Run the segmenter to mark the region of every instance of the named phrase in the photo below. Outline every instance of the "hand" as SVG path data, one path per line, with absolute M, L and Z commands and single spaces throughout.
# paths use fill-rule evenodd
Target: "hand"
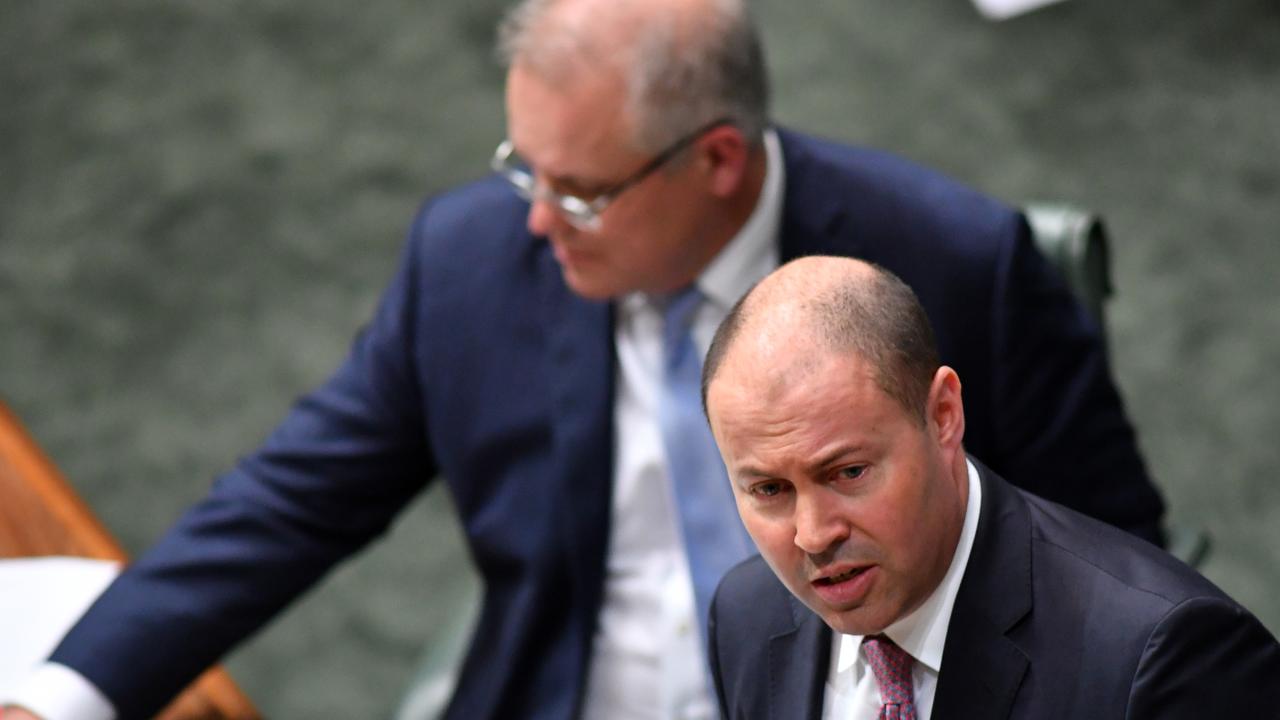
M 0 710 L 0 720 L 41 720 L 40 718 L 27 710 L 23 708 L 15 706 L 6 706 Z

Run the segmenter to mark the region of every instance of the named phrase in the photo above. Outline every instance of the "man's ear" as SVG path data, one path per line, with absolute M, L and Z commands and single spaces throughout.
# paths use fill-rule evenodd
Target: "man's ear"
M 719 197 L 729 197 L 736 192 L 746 176 L 747 164 L 750 153 L 750 146 L 742 132 L 732 125 L 723 125 L 710 130 L 696 143 L 699 151 L 698 160 L 710 177 L 710 192 Z
M 941 366 L 936 372 L 931 384 L 926 409 L 926 422 L 941 447 L 951 450 L 962 447 L 965 422 L 960 380 L 956 372 L 948 366 Z

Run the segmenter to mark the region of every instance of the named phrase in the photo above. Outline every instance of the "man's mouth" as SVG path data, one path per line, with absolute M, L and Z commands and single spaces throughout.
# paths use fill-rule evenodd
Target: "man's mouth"
M 879 578 L 879 566 L 873 563 L 865 565 L 845 568 L 811 580 L 811 589 L 828 608 L 832 608 L 842 611 L 858 607 L 868 601 L 869 594 Z
M 849 580 L 863 573 L 869 566 L 863 566 L 861 567 L 851 568 L 843 572 L 836 574 L 820 578 L 814 581 L 814 585 L 825 586 L 835 585 Z

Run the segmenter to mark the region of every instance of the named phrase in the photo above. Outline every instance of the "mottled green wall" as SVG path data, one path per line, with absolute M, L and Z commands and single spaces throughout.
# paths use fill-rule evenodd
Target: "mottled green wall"
M 491 29 L 503 3 L 293 0 L 251 3 L 5 0 L 0 5 L 0 391 L 115 532 L 136 552 L 152 541 L 213 477 L 263 436 L 292 399 L 332 369 L 391 271 L 406 223 L 422 195 L 481 173 L 503 131 L 500 71 L 490 58 Z M 1110 310 L 1117 371 L 1152 468 L 1167 491 L 1174 519 L 1208 527 L 1216 542 L 1206 573 L 1280 631 L 1280 360 L 1280 8 L 1265 0 L 1226 3 L 1074 0 L 1001 25 L 982 22 L 965 0 L 896 4 L 863 0 L 755 3 L 766 35 L 780 122 L 901 152 L 1014 202 L 1045 198 L 1070 200 L 1105 212 L 1113 235 L 1117 297 Z M 230 660 L 233 671 L 270 717 L 388 716 L 426 638 L 442 620 L 432 598 L 443 572 L 454 594 L 468 589 L 444 498 L 432 497 L 412 509 L 388 541 L 350 566 Z

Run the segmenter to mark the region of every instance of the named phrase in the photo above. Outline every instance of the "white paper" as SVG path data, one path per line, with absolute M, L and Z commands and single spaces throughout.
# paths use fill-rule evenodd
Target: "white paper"
M 45 660 L 68 630 L 119 573 L 120 566 L 117 562 L 68 557 L 43 557 L 0 560 L 0 694 L 6 693 L 35 667 Z
M 1004 20 L 1063 0 L 973 0 L 974 5 L 983 16 L 991 20 Z

